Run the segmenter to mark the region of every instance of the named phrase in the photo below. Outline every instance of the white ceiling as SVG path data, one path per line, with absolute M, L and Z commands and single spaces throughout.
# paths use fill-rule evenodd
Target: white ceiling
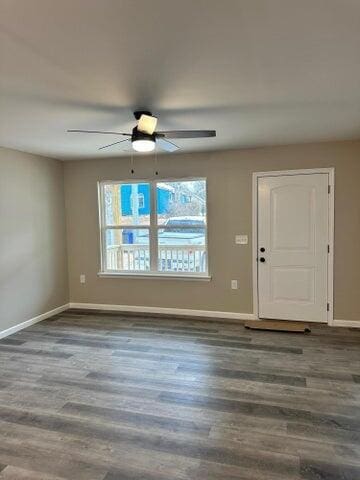
M 63 159 L 112 156 L 122 153 L 119 147 L 100 152 L 96 148 L 119 139 L 111 136 L 66 134 L 66 128 L 129 130 L 135 125 L 131 112 L 138 108 L 150 109 L 159 119 L 159 129 L 217 129 L 216 139 L 178 140 L 182 151 L 208 150 L 360 137 L 360 0 L 6 0 L 0 0 L 0 145 Z

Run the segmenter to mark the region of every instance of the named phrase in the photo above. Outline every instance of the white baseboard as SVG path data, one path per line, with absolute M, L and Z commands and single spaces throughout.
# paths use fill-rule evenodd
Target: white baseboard
M 334 319 L 332 325 L 334 327 L 339 327 L 356 328 L 360 328 L 360 320 L 358 321 L 350 320 L 346 320 Z
M 62 312 L 68 309 L 70 304 L 65 304 L 54 309 L 39 315 L 21 323 L 0 332 L 0 339 L 4 338 L 32 325 L 35 324 L 52 316 Z
M 76 308 L 81 309 L 113 311 L 124 312 L 149 313 L 156 314 L 161 314 L 181 316 L 215 318 L 237 320 L 252 320 L 256 319 L 255 315 L 250 313 L 225 312 L 219 311 L 198 310 L 174 308 L 141 306 L 119 305 L 85 303 L 84 303 L 70 303 L 70 308 Z
M 106 311 L 161 314 L 179 316 L 214 318 L 234 320 L 258 320 L 257 315 L 250 313 L 244 313 L 216 311 L 198 310 L 174 308 L 122 305 L 86 303 L 68 303 L 46 312 L 0 332 L 0 339 L 4 338 L 32 325 L 64 311 L 70 308 L 75 308 L 87 310 L 102 310 Z M 360 328 L 360 321 L 334 319 L 331 326 L 335 327 L 356 328 Z

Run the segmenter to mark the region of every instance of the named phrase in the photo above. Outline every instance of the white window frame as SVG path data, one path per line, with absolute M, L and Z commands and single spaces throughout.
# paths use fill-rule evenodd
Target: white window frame
M 97 274 L 101 277 L 131 277 L 135 278 L 144 277 L 187 279 L 191 279 L 210 280 L 209 269 L 208 240 L 208 189 L 206 177 L 188 177 L 186 178 L 173 178 L 144 180 L 142 179 L 98 181 L 98 188 L 99 229 L 100 235 L 100 270 Z M 194 227 L 199 229 L 205 228 L 205 238 L 206 272 L 184 272 L 158 271 L 158 230 L 169 228 L 164 225 L 158 225 L 157 220 L 157 194 L 156 190 L 157 184 L 167 182 L 185 182 L 188 181 L 205 181 L 206 189 L 206 221 L 204 227 Z M 105 217 L 105 208 L 104 186 L 111 184 L 150 184 L 150 221 L 149 225 L 134 225 L 128 224 L 111 226 L 106 224 Z M 109 270 L 106 266 L 106 231 L 109 229 L 149 229 L 149 243 L 150 271 L 138 270 Z M 178 225 L 177 224 L 176 228 L 187 230 L 190 226 Z

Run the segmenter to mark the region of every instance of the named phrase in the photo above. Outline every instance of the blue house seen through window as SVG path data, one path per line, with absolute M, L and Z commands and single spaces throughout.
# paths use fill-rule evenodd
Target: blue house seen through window
M 138 184 L 137 186 L 139 205 L 139 215 L 146 215 L 150 214 L 150 184 Z M 119 186 L 121 194 L 120 196 L 121 200 L 121 212 L 123 216 L 131 215 L 133 214 L 132 207 L 132 184 L 125 184 Z M 158 186 L 157 189 L 157 213 L 162 214 L 168 212 L 170 204 L 173 199 L 173 192 L 169 189 Z
M 196 227 L 205 227 L 204 215 L 206 208 L 204 195 L 195 192 L 183 182 L 159 182 L 156 187 L 157 216 L 161 219 L 161 224 L 172 229 L 159 230 L 158 235 L 159 245 L 203 244 L 205 231 L 196 229 Z M 145 245 L 149 244 L 149 218 L 151 211 L 151 189 L 150 184 L 144 183 L 117 184 L 115 188 L 107 191 L 105 200 L 106 210 L 106 217 L 110 223 L 118 224 L 121 218 L 120 224 L 128 226 L 120 230 L 108 229 L 106 233 L 108 245 L 127 244 L 141 244 Z M 176 229 L 176 225 L 189 226 L 187 230 Z M 144 226 L 143 229 L 133 229 L 131 225 Z

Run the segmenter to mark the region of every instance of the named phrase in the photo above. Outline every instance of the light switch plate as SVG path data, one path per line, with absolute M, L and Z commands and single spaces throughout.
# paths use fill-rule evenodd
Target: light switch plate
M 235 238 L 235 243 L 238 244 L 244 245 L 248 244 L 248 235 L 240 234 L 242 235 L 236 235 Z
M 85 284 L 86 280 L 85 274 L 81 274 L 80 277 L 80 282 L 81 284 Z
M 238 281 L 236 280 L 231 280 L 231 289 L 238 289 Z

